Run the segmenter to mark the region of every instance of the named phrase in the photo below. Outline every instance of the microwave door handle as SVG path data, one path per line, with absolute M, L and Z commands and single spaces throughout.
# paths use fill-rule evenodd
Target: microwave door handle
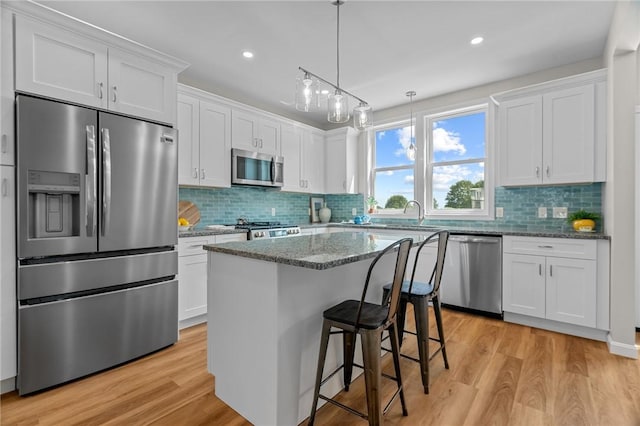
M 276 181 L 276 166 L 275 159 L 273 156 L 271 159 L 271 181 L 273 185 Z
M 86 140 L 87 168 L 85 178 L 86 215 L 86 230 L 87 236 L 93 236 L 96 228 L 97 215 L 96 206 L 97 181 L 96 174 L 97 167 L 96 160 L 96 148 L 95 127 L 92 125 L 86 125 Z
M 103 162 L 103 177 L 102 175 L 103 183 L 102 206 L 102 236 L 105 236 L 108 232 L 110 227 L 111 193 L 111 163 L 110 138 L 109 129 L 105 128 L 102 131 L 103 137 L 102 146 L 103 154 L 102 158 Z

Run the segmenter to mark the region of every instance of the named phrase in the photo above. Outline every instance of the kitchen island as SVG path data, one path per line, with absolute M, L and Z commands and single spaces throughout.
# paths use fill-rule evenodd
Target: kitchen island
M 296 425 L 308 417 L 312 403 L 323 311 L 345 299 L 360 299 L 367 270 L 371 261 L 379 252 L 395 241 L 406 236 L 400 231 L 395 235 L 361 231 L 235 242 L 204 246 L 208 253 L 208 343 L 208 369 L 215 377 L 215 395 L 255 425 Z M 325 368 L 326 373 L 332 371 L 342 362 L 341 339 L 333 338 L 330 342 Z M 373 274 L 367 300 L 379 302 L 382 296 L 382 285 L 388 282 L 388 276 Z M 337 374 L 323 386 L 323 393 L 333 395 L 342 390 L 342 376 Z M 389 271 L 393 271 L 395 256 L 385 256 L 379 265 Z M 422 238 L 414 238 L 415 245 Z

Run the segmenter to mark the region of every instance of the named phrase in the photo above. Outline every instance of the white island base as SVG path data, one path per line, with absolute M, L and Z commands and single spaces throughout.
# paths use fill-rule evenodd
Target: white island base
M 368 259 L 326 269 L 319 270 L 210 251 L 208 255 L 208 369 L 215 377 L 215 395 L 255 425 L 297 425 L 309 416 L 312 402 L 322 322 L 322 311 L 346 299 L 360 299 L 367 270 L 372 260 Z M 342 338 L 331 337 L 325 367 L 325 376 L 342 363 Z M 373 276 L 367 300 L 379 302 L 382 296 L 381 286 L 388 277 Z M 334 395 L 343 389 L 342 373 L 334 375 L 321 389 L 325 395 Z M 381 262 L 386 263 L 382 269 L 393 270 L 394 257 L 386 256 Z M 362 359 L 358 342 L 356 357 Z

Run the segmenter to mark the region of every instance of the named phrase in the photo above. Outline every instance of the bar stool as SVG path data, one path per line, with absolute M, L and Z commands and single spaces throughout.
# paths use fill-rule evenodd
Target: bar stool
M 313 401 L 308 424 L 313 426 L 318 400 L 320 398 L 352 413 L 368 420 L 370 425 L 382 425 L 382 417 L 388 410 L 393 401 L 400 395 L 403 416 L 407 414 L 400 369 L 397 317 L 401 288 L 405 273 L 409 251 L 413 243 L 412 238 L 404 238 L 395 242 L 380 252 L 374 259 L 369 267 L 360 301 L 356 300 L 346 300 L 324 311 L 321 339 Z M 349 390 L 353 365 L 364 368 L 367 408 L 367 414 L 359 412 L 320 393 L 321 385 L 343 368 L 345 391 Z M 389 297 L 385 298 L 380 305 L 364 301 L 367 293 L 372 272 L 380 259 L 393 250 L 397 250 L 396 260 L 392 283 L 388 292 Z M 383 411 L 381 401 L 381 361 L 380 357 L 382 334 L 384 330 L 388 330 L 391 340 L 395 377 L 384 375 L 397 382 L 397 389 Z M 329 338 L 331 334 L 343 334 L 343 363 L 326 378 L 322 379 Z M 356 334 L 361 335 L 361 339 L 364 367 L 353 363 Z M 332 328 L 341 329 L 338 331 L 331 331 Z
M 418 345 L 419 359 L 403 354 L 400 355 L 420 364 L 421 376 L 425 394 L 429 394 L 429 361 L 441 351 L 443 357 L 445 368 L 449 369 L 446 352 L 439 296 L 439 291 L 449 234 L 445 229 L 429 235 L 418 247 L 416 254 L 410 281 L 403 281 L 400 304 L 398 315 L 398 338 L 401 345 L 404 332 L 418 336 Z M 437 259 L 430 277 L 427 283 L 415 281 L 416 271 L 422 249 L 427 245 L 437 241 Z M 407 303 L 413 304 L 416 329 L 416 333 L 404 329 Z M 438 338 L 430 337 L 428 319 L 429 319 L 428 310 L 430 300 L 433 305 L 438 334 Z M 439 347 L 433 354 L 429 354 L 429 340 L 439 342 Z M 383 301 L 391 289 L 393 284 L 388 284 L 383 287 Z

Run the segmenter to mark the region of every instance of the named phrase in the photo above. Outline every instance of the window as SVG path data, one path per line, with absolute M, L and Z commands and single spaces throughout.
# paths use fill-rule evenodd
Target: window
M 373 195 L 377 202 L 377 213 L 386 214 L 401 213 L 407 201 L 414 198 L 414 178 L 415 160 L 410 159 L 407 155 L 407 149 L 410 144 L 411 129 L 406 122 L 401 124 L 397 123 L 376 129 L 373 150 L 373 156 L 374 162 L 372 170 L 373 190 Z
M 431 216 L 488 216 L 492 187 L 488 184 L 486 171 L 487 157 L 487 106 L 482 106 L 425 117 L 425 128 L 430 130 L 426 132 L 425 190 L 427 202 L 427 214 Z

